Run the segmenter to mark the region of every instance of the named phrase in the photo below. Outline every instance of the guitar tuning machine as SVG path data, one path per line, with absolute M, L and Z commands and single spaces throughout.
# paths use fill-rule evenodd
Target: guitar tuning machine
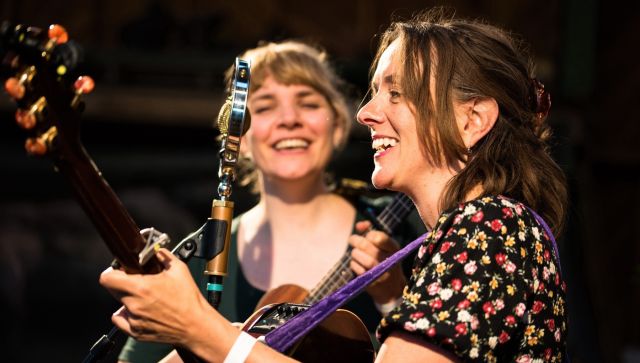
M 23 71 L 19 73 L 14 77 L 11 77 L 6 80 L 4 85 L 7 93 L 15 100 L 19 100 L 23 98 L 25 94 L 26 90 L 26 86 L 31 82 L 36 73 L 36 69 L 34 66 L 30 66 Z
M 57 24 L 53 24 L 49 26 L 47 33 L 49 39 L 45 45 L 42 54 L 43 58 L 48 58 L 51 51 L 54 47 L 60 44 L 66 43 L 68 40 L 68 33 L 64 27 Z
M 18 125 L 24 129 L 29 130 L 33 128 L 36 125 L 38 118 L 42 113 L 47 104 L 45 97 L 43 96 L 31 105 L 28 110 L 23 109 L 19 109 L 16 111 L 15 118 Z
M 44 133 L 40 137 L 28 138 L 25 143 L 25 148 L 28 154 L 38 156 L 43 156 L 53 147 L 53 143 L 58 133 L 56 126 L 52 126 Z
M 71 108 L 77 109 L 80 103 L 80 98 L 83 94 L 87 94 L 92 92 L 95 87 L 95 83 L 93 79 L 89 76 L 81 76 L 77 78 L 73 85 L 75 94 L 71 102 Z

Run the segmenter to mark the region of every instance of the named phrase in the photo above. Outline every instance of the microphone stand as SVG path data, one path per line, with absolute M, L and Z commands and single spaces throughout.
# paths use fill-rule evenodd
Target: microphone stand
M 207 301 L 217 310 L 221 301 L 223 289 L 223 280 L 227 273 L 227 266 L 230 244 L 230 237 L 234 203 L 229 200 L 232 192 L 232 184 L 235 179 L 236 166 L 238 162 L 241 138 L 250 126 L 250 116 L 246 109 L 250 80 L 250 66 L 249 62 L 236 58 L 234 75 L 230 95 L 223 105 L 218 116 L 217 123 L 220 132 L 223 137 L 220 152 L 218 199 L 213 199 L 211 216 L 202 227 L 192 233 L 175 246 L 172 252 L 184 262 L 188 262 L 192 257 L 203 258 L 209 260 L 204 273 L 208 275 L 207 292 Z M 92 363 L 104 358 L 114 345 L 114 338 L 120 330 L 114 327 L 107 334 L 103 335 L 91 348 L 83 363 Z M 184 363 L 197 363 L 202 362 L 196 355 L 183 348 L 175 347 Z

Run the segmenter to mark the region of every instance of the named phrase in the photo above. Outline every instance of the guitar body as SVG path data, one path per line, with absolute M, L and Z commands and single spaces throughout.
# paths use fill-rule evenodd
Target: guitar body
M 346 310 L 338 309 L 301 339 L 285 353 L 291 357 L 305 363 L 316 363 L 324 362 L 343 363 L 373 362 L 375 358 L 375 351 L 369 333 L 361 320 L 354 314 Z M 309 305 L 285 303 L 276 303 L 264 306 L 259 309 L 246 320 L 242 330 L 257 338 L 262 336 L 279 327 L 298 314 L 307 309 Z M 287 285 L 301 288 L 294 285 Z
M 269 290 L 261 297 L 256 306 L 256 311 L 261 309 L 261 308 L 271 304 L 288 303 L 295 303 L 300 304 L 305 302 L 305 299 L 310 295 L 309 291 L 302 287 L 294 284 L 285 284 Z

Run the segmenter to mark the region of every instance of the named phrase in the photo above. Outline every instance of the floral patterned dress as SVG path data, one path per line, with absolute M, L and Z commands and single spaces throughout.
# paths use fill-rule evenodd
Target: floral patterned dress
M 382 320 L 377 332 L 378 338 L 382 342 L 393 330 L 402 330 L 418 335 L 430 344 L 438 346 L 463 361 L 516 362 L 563 362 L 567 329 L 565 305 L 566 286 L 560 274 L 559 267 L 551 241 L 533 215 L 520 203 L 502 196 L 481 198 L 465 203 L 441 215 L 435 227 L 420 247 L 409 284 L 404 291 L 402 303 Z

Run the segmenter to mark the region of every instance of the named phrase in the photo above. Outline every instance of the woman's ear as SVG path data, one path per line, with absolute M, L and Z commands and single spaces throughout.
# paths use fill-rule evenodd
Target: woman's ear
M 471 148 L 491 130 L 496 123 L 499 112 L 499 106 L 494 98 L 474 98 L 456 106 L 456 120 L 458 124 L 459 131 L 464 143 L 465 147 Z

